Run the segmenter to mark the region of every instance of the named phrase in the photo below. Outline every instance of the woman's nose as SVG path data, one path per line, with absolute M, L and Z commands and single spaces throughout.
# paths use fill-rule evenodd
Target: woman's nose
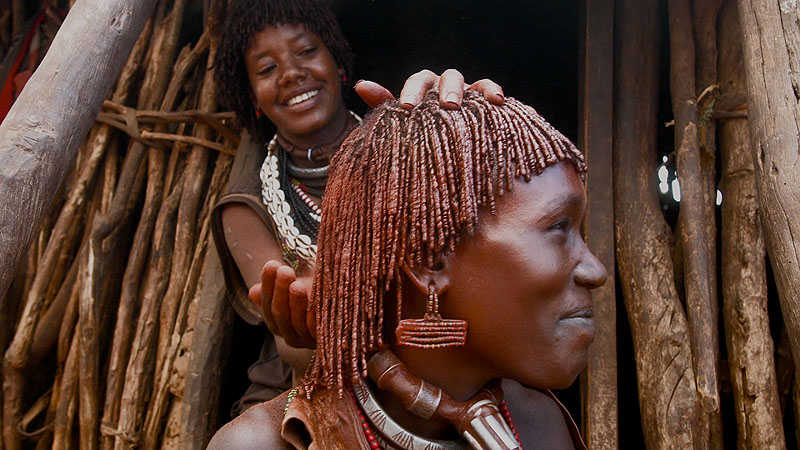
M 283 64 L 280 80 L 281 85 L 284 86 L 288 85 L 306 76 L 307 71 L 298 61 L 290 60 Z
M 597 288 L 603 285 L 608 277 L 608 273 L 605 267 L 586 246 L 585 249 L 584 256 L 580 264 L 576 267 L 575 276 L 576 282 L 591 289 Z

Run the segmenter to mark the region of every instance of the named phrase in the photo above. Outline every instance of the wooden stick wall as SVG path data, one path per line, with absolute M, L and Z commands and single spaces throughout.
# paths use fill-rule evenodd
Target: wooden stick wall
M 590 448 L 616 449 L 631 419 L 620 415 L 618 405 L 631 391 L 617 390 L 618 372 L 635 369 L 642 432 L 647 448 L 722 448 L 736 443 L 739 448 L 786 448 L 782 418 L 800 404 L 790 343 L 798 341 L 793 303 L 790 245 L 796 245 L 779 224 L 765 224 L 760 199 L 772 192 L 763 154 L 781 171 L 784 163 L 765 130 L 772 110 L 759 108 L 759 135 L 751 138 L 753 114 L 746 92 L 756 53 L 743 53 L 741 25 L 750 30 L 754 15 L 778 0 L 583 0 L 581 139 L 590 164 L 587 241 L 612 272 L 615 261 L 620 291 L 615 292 L 613 279 L 596 294 L 598 334 L 583 381 L 583 428 Z M 232 334 L 233 313 L 227 302 L 219 263 L 209 232 L 209 212 L 225 185 L 239 141 L 232 114 L 219 111 L 212 63 L 226 1 L 206 0 L 202 8 L 185 0 L 161 0 L 141 33 L 115 85 L 38 230 L 0 306 L 0 348 L 4 353 L 0 449 L 203 449 L 217 425 L 221 376 Z M 678 223 L 674 230 L 664 218 L 657 189 L 658 129 L 659 87 L 669 82 L 675 159 L 682 193 Z M 22 26 L 19 0 L 0 0 L 0 50 L 11 51 L 13 37 Z M 769 251 L 786 317 L 771 317 L 786 322 L 781 340 L 773 343 L 769 313 L 777 299 L 769 294 L 766 257 Z M 617 361 L 617 317 L 625 317 L 631 330 L 635 362 Z M 203 32 L 185 44 L 186 23 L 203 17 Z M 717 187 L 722 191 L 721 222 L 715 220 Z M 669 52 L 670 67 L 659 67 L 662 48 Z M 771 196 L 770 218 L 784 197 Z M 735 420 L 723 421 L 725 407 L 733 408 Z M 737 4 L 748 8 L 746 15 L 738 15 Z

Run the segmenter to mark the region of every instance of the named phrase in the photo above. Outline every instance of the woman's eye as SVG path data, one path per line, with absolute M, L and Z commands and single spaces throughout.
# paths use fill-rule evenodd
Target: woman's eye
M 316 46 L 312 46 L 305 49 L 300 52 L 301 55 L 307 55 L 313 53 L 317 48 Z
M 275 70 L 276 66 L 275 64 L 271 64 L 261 69 L 258 73 L 258 75 L 265 75 L 270 73 Z
M 550 230 L 564 231 L 568 229 L 569 227 L 569 222 L 567 219 L 563 219 L 556 222 L 549 227 Z

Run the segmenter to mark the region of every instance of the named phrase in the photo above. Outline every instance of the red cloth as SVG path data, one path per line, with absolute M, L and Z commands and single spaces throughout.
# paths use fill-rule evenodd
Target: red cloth
M 0 92 L 0 124 L 4 120 L 19 93 L 34 71 L 38 58 L 38 52 L 39 48 L 38 44 L 31 48 L 31 44 L 39 31 L 39 27 L 46 17 L 45 11 L 41 11 L 37 16 L 33 22 L 25 37 L 21 48 L 12 66 L 7 78 L 3 82 L 2 89 Z M 26 66 L 22 68 L 24 62 L 27 62 Z

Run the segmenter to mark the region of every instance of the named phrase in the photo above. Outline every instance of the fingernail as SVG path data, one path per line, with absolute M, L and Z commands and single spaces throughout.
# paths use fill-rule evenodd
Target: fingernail
M 500 99 L 505 100 L 505 98 L 502 92 L 498 91 L 497 91 L 493 94 L 499 97 Z
M 361 83 L 366 80 L 362 79 L 359 79 L 354 85 L 353 87 L 355 88 L 356 87 Z
M 445 101 L 450 104 L 456 106 L 458 105 L 458 101 L 459 97 L 456 93 L 450 93 L 445 97 Z

